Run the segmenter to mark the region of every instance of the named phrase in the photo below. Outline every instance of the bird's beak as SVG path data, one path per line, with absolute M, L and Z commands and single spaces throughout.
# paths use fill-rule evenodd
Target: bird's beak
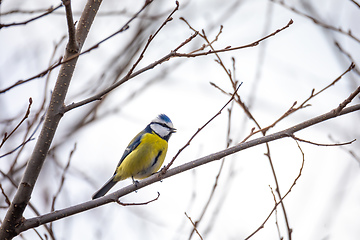
M 171 128 L 171 133 L 176 133 L 177 129 L 173 128 Z

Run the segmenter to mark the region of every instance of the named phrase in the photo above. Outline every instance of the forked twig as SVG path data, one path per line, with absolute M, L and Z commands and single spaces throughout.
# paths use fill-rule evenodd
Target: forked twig
M 239 86 L 238 86 L 233 94 L 227 103 L 211 118 L 201 127 L 197 130 L 183 147 L 179 149 L 179 150 L 175 155 L 171 161 L 166 166 L 162 168 L 161 173 L 163 174 L 167 173 L 166 172 L 171 166 L 175 160 L 183 150 L 189 146 L 191 142 L 200 131 L 202 130 L 212 121 L 219 115 L 220 115 L 222 111 L 234 98 L 234 97 L 241 86 L 242 84 L 241 82 Z

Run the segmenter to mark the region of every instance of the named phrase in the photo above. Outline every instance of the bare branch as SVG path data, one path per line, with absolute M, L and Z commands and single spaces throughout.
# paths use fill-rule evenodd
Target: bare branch
M 10 206 L 11 202 L 9 198 L 5 192 L 5 190 L 3 188 L 1 183 L 0 182 L 0 187 L 3 197 L 4 195 L 5 203 L 8 205 L 6 206 L 0 206 L 0 208 L 8 208 Z
M 269 214 L 260 226 L 252 233 L 247 237 L 243 240 L 248 240 L 264 227 L 265 224 L 268 220 L 274 211 L 276 211 L 277 207 L 285 198 L 292 190 L 296 183 L 300 177 L 301 176 L 305 161 L 305 157 L 304 153 L 301 148 L 298 142 L 296 142 L 298 147 L 301 152 L 302 156 L 302 164 L 298 175 L 295 179 L 292 185 L 291 185 L 289 189 L 286 193 L 280 200 L 278 203 L 277 201 L 275 205 L 273 208 L 270 212 Z
M 29 104 L 26 112 L 24 116 L 17 126 L 10 132 L 10 134 L 5 133 L 5 135 L 0 145 L 0 149 L 2 147 L 6 140 L 7 141 L 10 137 L 20 126 L 28 117 L 30 113 L 30 109 L 32 104 L 32 98 L 29 98 Z
M 18 146 L 12 150 L 8 152 L 7 153 L 0 156 L 0 158 L 2 158 L 13 153 L 18 150 L 18 149 L 22 147 L 29 142 L 36 139 L 33 138 L 33 137 L 39 128 L 43 121 L 45 117 L 46 116 L 42 116 L 38 124 L 35 129 L 29 137 L 25 140 Z
M 194 35 L 193 35 L 182 43 L 176 48 L 168 54 L 160 59 L 149 65 L 139 70 L 128 76 L 128 75 L 123 78 L 108 88 L 97 94 L 91 97 L 81 101 L 77 103 L 73 103 L 65 107 L 64 111 L 66 112 L 73 109 L 84 105 L 94 101 L 100 100 L 106 94 L 118 87 L 132 78 L 163 63 L 174 57 L 187 57 L 185 58 L 203 56 L 210 54 L 215 54 L 221 52 L 231 51 L 249 47 L 253 47 L 258 45 L 262 41 L 268 38 L 273 36 L 289 27 L 293 22 L 291 19 L 288 24 L 284 27 L 252 43 L 243 46 L 232 48 L 226 48 L 218 50 L 208 51 L 203 53 L 191 54 L 179 53 L 175 52 L 180 48 L 193 39 L 199 34 L 196 30 Z
M 216 50 L 211 50 L 206 52 L 190 54 L 175 54 L 175 56 L 180 57 L 191 57 L 206 56 L 206 55 L 218 53 L 232 51 L 241 49 L 245 48 L 254 47 L 258 45 L 263 41 L 269 38 L 274 36 L 289 27 L 293 24 L 293 20 L 291 18 L 290 20 L 287 24 L 287 25 L 262 38 L 249 44 L 237 47 L 230 47 L 228 46 L 222 49 Z
M 76 149 L 76 144 L 75 142 L 74 147 L 71 151 L 69 155 L 68 161 L 63 171 L 61 178 L 60 184 L 56 193 L 53 198 L 51 206 L 51 211 L 54 211 L 55 209 L 55 204 L 56 200 L 62 189 L 65 181 L 65 176 L 70 166 L 70 161 L 71 163 L 72 156 Z
M 41 18 L 45 16 L 50 14 L 61 7 L 62 7 L 62 4 L 58 5 L 57 7 L 53 8 L 52 6 L 46 10 L 45 10 L 46 12 L 38 16 L 22 22 L 6 24 L 0 24 L 0 29 L 4 27 L 9 27 L 13 26 L 26 25 L 26 24 Z
M 225 158 L 221 160 L 221 164 L 218 171 L 217 175 L 216 175 L 212 190 L 211 191 L 207 201 L 204 206 L 198 219 L 195 223 L 194 227 L 190 235 L 189 239 L 191 239 L 192 236 L 198 225 L 203 218 L 210 204 L 213 199 L 213 197 L 218 186 L 218 182 L 223 169 L 224 164 L 225 162 Z M 228 108 L 228 127 L 226 143 L 226 148 L 228 148 L 230 146 L 231 142 L 230 136 L 231 124 L 231 116 L 233 104 L 233 101 L 230 108 Z
M 164 62 L 169 60 L 172 56 L 176 54 L 176 52 L 175 51 L 171 51 L 171 53 L 151 64 L 135 72 L 129 76 L 127 76 L 127 75 L 120 80 L 109 87 L 100 92 L 93 96 L 76 103 L 71 103 L 73 104 L 68 105 L 64 108 L 64 112 L 66 112 L 78 107 L 80 107 L 89 103 L 99 100 L 101 100 L 103 96 L 104 96 L 118 87 L 129 80 L 135 77 L 148 70 L 152 69 L 156 66 Z M 188 43 L 198 35 L 194 34 L 187 39 L 176 48 L 177 49 L 178 49 Z
M 360 8 L 360 4 L 354 0 L 349 0 L 352 2 Z
M 52 94 L 51 99 L 42 128 L 41 132 L 27 165 L 22 179 L 20 183 L 10 207 L 9 208 L 0 229 L 0 239 L 11 239 L 20 233 L 21 233 L 21 226 L 23 223 L 23 213 L 30 200 L 32 192 L 44 162 L 59 123 L 63 115 L 62 110 L 67 91 L 70 84 L 77 60 L 77 57 L 73 59 L 74 53 L 66 51 L 64 59 L 72 59 L 69 64 L 63 65 L 60 70 L 56 84 Z M 82 48 L 92 23 L 100 6 L 101 1 L 93 1 L 89 0 L 85 7 L 84 13 L 80 19 L 80 24 L 76 31 L 76 36 L 78 40 L 79 47 Z
M 315 89 L 312 89 L 310 96 L 305 100 L 297 107 L 295 107 L 297 104 L 296 100 L 292 105 L 286 112 L 270 125 L 264 128 L 260 128 L 260 126 L 258 126 L 260 129 L 256 131 L 252 132 L 252 135 L 262 132 L 262 133 L 266 132 L 271 128 L 272 128 L 278 123 L 285 118 L 291 114 L 299 110 L 308 106 L 309 106 L 308 102 L 313 98 L 317 96 L 332 86 L 334 86 L 343 76 L 349 72 L 354 69 L 355 65 L 354 63 L 351 63 L 349 67 L 339 76 L 329 84 L 317 92 L 315 92 Z M 354 97 L 350 96 L 348 98 L 352 97 L 351 99 Z
M 351 30 L 346 31 L 344 30 L 340 27 L 337 28 L 333 26 L 323 22 L 311 16 L 300 11 L 293 7 L 291 7 L 284 2 L 285 1 L 277 0 L 269 0 L 275 3 L 279 4 L 287 9 L 299 15 L 307 18 L 314 22 L 316 24 L 322 27 L 333 31 L 338 32 L 351 38 L 359 43 L 360 43 L 360 39 L 352 34 Z
M 325 121 L 360 110 L 360 103 L 343 109 L 339 114 L 335 114 L 333 110 L 281 131 L 242 143 L 200 158 L 170 169 L 164 173 L 161 171 L 143 180 L 139 181 L 137 185 L 132 184 L 96 200 L 92 200 L 47 214 L 37 217 L 26 219 L 20 227 L 18 231 L 22 232 L 35 227 L 70 216 L 82 212 L 113 202 L 116 202 L 119 198 L 153 183 L 189 170 L 214 161 L 219 160 L 227 156 L 252 147 L 269 142 L 292 136 L 296 132 Z M 282 199 L 287 196 L 291 189 L 282 197 Z
M 201 127 L 195 132 L 189 140 L 177 153 L 170 162 L 169 164 L 162 168 L 161 173 L 163 174 L 168 170 L 175 160 L 184 149 L 189 146 L 191 142 L 199 132 L 205 128 L 210 122 L 214 120 L 217 116 L 221 114 L 222 110 L 234 99 L 234 97 L 241 86 L 243 84 L 240 84 L 235 91 L 227 103 L 211 118 Z
M 196 222 L 195 224 L 189 216 L 188 216 L 186 212 L 185 213 L 186 217 L 187 217 L 193 226 L 193 229 L 197 234 L 200 238 L 202 240 L 203 240 L 202 236 L 201 235 L 198 231 L 196 226 Z
M 16 183 L 15 183 L 14 179 L 12 179 L 9 175 L 5 173 L 0 170 L 0 172 L 4 177 L 8 179 L 14 188 L 17 188 L 18 184 Z M 40 216 L 41 215 L 39 211 L 36 208 L 30 201 L 29 203 L 29 208 L 38 216 Z M 55 238 L 52 232 L 49 227 L 45 224 L 43 226 L 49 234 L 50 238 L 53 240 L 55 240 Z M 9 206 L 11 203 L 10 201 L 10 203 Z
M 72 156 L 76 149 L 76 144 L 75 142 L 74 147 L 71 151 L 69 155 L 68 161 L 63 171 L 61 178 L 60 184 L 57 191 L 53 197 L 51 207 L 51 211 L 54 211 L 55 209 L 55 205 L 57 198 L 59 195 L 64 185 L 65 181 L 65 176 L 70 166 L 70 161 L 71 163 Z M 53 222 L 51 222 L 49 227 L 49 231 L 50 229 L 52 235 L 54 235 L 53 230 Z
M 71 0 L 62 0 L 63 3 L 65 7 L 66 12 L 66 16 L 68 29 L 69 38 L 67 46 L 67 51 L 74 53 L 78 53 L 79 51 L 79 47 L 77 44 L 75 34 L 75 28 L 71 6 Z
M 158 191 L 157 194 L 158 194 L 156 198 L 153 199 L 146 202 L 140 203 L 124 203 L 119 201 L 121 200 L 116 200 L 116 204 L 117 203 L 122 206 L 133 206 L 146 205 L 155 201 L 159 199 L 160 195 L 160 194 Z
M 268 127 L 262 128 L 260 126 L 244 103 L 242 101 L 238 95 L 236 100 L 239 104 L 244 110 L 248 117 L 254 121 L 257 126 L 258 126 L 259 130 L 257 131 L 252 130 L 250 134 L 243 141 L 243 142 L 253 135 L 260 132 L 265 136 L 266 132 L 273 127 L 279 122 L 286 117 L 298 110 L 304 108 L 308 106 L 306 103 L 311 99 L 335 84 L 338 81 L 347 73 L 354 69 L 355 65 L 352 63 L 345 72 L 344 72 L 332 82 L 328 85 L 315 94 L 315 89 L 313 89 L 310 97 L 303 102 L 300 106 L 295 108 L 296 102 L 294 102 L 292 106 L 279 118 L 272 124 Z M 268 157 L 276 185 L 276 191 L 281 199 L 280 190 L 275 170 L 272 161 L 270 153 L 270 146 L 266 143 L 267 152 L 265 155 Z M 288 231 L 288 238 L 291 239 L 292 228 L 290 228 L 285 208 L 285 207 L 282 201 L 281 205 L 283 209 L 284 215 L 285 220 Z M 228 75 L 231 82 L 234 84 L 230 72 L 226 68 L 222 62 L 219 56 L 217 54 L 219 64 L 221 65 Z M 357 95 L 357 91 L 350 95 L 348 99 L 338 106 L 345 106 Z M 224 93 L 227 93 L 219 87 L 214 84 L 211 84 Z M 204 33 L 203 33 L 202 37 L 208 42 Z
M 357 140 L 355 139 L 354 139 L 351 141 L 342 143 L 328 144 L 316 143 L 312 141 L 306 140 L 299 138 L 294 135 L 291 136 L 291 137 L 296 140 L 299 141 L 311 144 L 318 146 L 340 146 L 347 145 L 351 144 Z
M 360 156 L 356 156 L 358 155 L 353 151 L 345 148 L 341 145 L 340 144 L 340 149 L 342 149 L 352 156 L 360 165 Z M 331 140 L 335 142 L 335 140 L 333 139 L 331 135 L 329 136 L 330 140 Z
M 280 240 L 283 240 L 283 236 L 282 238 L 280 230 L 279 226 L 278 221 L 277 207 L 275 207 L 275 224 L 277 229 L 278 235 Z M 277 206 L 277 202 L 275 194 L 271 186 L 269 184 L 270 191 L 271 189 L 271 194 L 272 194 L 275 205 L 276 206 Z
M 129 77 L 133 72 L 136 67 L 140 62 L 143 58 L 144 54 L 148 48 L 150 44 L 152 41 L 165 25 L 172 20 L 172 16 L 179 8 L 179 3 L 180 2 L 176 1 L 176 6 L 174 10 L 170 13 L 166 19 L 153 35 L 150 35 L 150 36 L 145 46 L 138 59 L 133 65 L 131 69 L 130 69 L 125 77 L 125 78 L 129 78 Z
M 341 52 L 353 63 L 355 63 L 355 60 L 354 59 L 349 52 L 347 52 L 342 48 L 340 43 L 336 41 L 334 43 L 335 45 L 339 50 Z M 360 71 L 357 65 L 356 67 L 355 65 L 354 69 L 357 74 L 360 75 Z
M 360 86 L 358 86 L 358 87 L 354 92 L 350 94 L 350 96 L 341 103 L 339 104 L 338 108 L 334 109 L 335 113 L 338 113 L 352 101 L 360 92 Z
M 38 74 L 34 76 L 24 80 L 19 80 L 14 84 L 4 89 L 0 90 L 0 94 L 8 91 L 17 86 L 35 79 L 38 78 L 42 77 L 52 70 L 64 64 L 77 59 L 78 57 L 95 49 L 99 47 L 100 45 L 101 44 L 110 39 L 116 35 L 128 29 L 130 23 L 153 1 L 151 0 L 150 1 L 146 1 L 143 7 L 129 20 L 117 31 L 109 36 L 105 38 L 86 50 L 82 52 L 79 52 L 70 56 L 67 56 L 64 60 L 57 63 Z M 79 35 L 84 35 L 84 33 L 82 34 L 77 34 L 77 38 L 76 41 L 79 46 L 77 47 L 81 48 L 83 43 L 78 40 L 83 38 L 83 37 Z M 96 14 L 96 10 L 95 12 L 83 12 L 87 15 Z M 86 23 L 85 24 L 84 26 L 86 26 Z M 80 45 L 81 42 L 81 47 Z
M 273 165 L 271 156 L 270 151 L 270 147 L 267 142 L 266 145 L 267 153 L 265 154 L 268 158 L 271 169 L 273 174 L 274 180 L 276 184 L 276 191 L 279 197 L 280 198 L 281 198 L 280 187 L 278 183 L 277 177 L 274 166 Z M 250 119 L 253 120 L 256 125 L 260 128 L 261 128 L 257 121 L 256 120 L 238 94 L 234 95 L 236 96 L 237 101 L 242 108 Z M 236 84 L 235 79 L 232 78 L 232 76 L 231 71 L 226 68 L 222 60 L 218 54 L 217 55 L 216 53 L 217 61 L 221 66 L 228 76 L 233 88 L 234 88 Z M 288 232 L 288 236 L 289 240 L 291 240 L 291 233 L 292 231 L 289 225 L 289 223 L 285 207 L 283 201 L 281 204 L 283 211 L 286 224 Z M 210 43 L 205 34 L 205 33 L 203 29 L 203 34 L 201 35 L 213 51 L 213 49 L 212 44 Z M 262 131 L 262 134 L 265 135 L 267 131 Z M 233 62 L 235 62 L 235 59 L 233 59 Z

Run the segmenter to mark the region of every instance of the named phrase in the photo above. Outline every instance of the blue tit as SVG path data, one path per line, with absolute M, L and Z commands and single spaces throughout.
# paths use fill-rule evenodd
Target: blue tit
M 92 200 L 98 198 L 106 194 L 117 182 L 131 177 L 133 179 L 143 179 L 158 171 L 163 164 L 167 151 L 168 145 L 168 141 L 171 135 L 176 132 L 170 119 L 165 114 L 161 114 L 145 127 L 145 129 L 136 135 L 129 144 L 125 150 L 117 166 L 113 176 L 92 196 Z

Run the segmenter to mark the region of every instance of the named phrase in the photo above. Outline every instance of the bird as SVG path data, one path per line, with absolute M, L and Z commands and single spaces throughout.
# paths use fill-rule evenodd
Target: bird
M 119 162 L 113 175 L 98 191 L 93 194 L 92 199 L 95 199 L 103 196 L 118 182 L 131 177 L 135 185 L 138 182 L 133 179 L 143 179 L 151 175 L 159 170 L 163 163 L 168 149 L 168 141 L 172 134 L 176 132 L 172 122 L 168 116 L 164 114 L 160 114 L 147 125 L 144 130 L 137 134 L 128 145 L 123 154 Z

